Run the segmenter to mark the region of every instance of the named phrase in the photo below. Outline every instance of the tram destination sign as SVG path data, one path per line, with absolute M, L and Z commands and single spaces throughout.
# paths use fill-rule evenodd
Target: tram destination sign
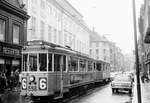
M 0 45 L 0 52 L 4 54 L 15 55 L 21 55 L 21 53 L 19 49 L 18 49 L 7 47 Z

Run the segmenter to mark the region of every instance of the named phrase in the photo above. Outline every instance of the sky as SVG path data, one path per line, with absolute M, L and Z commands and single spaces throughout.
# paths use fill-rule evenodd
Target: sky
M 91 30 L 93 26 L 95 29 L 95 31 L 102 35 L 105 35 L 108 39 L 109 40 L 115 42 L 117 46 L 121 48 L 122 52 L 122 53 L 126 54 L 128 53 L 132 53 L 135 47 L 134 46 L 134 38 L 133 19 L 133 13 L 132 4 L 132 0 L 67 0 L 68 2 L 72 4 L 72 6 L 76 8 L 83 16 L 84 21 L 85 21 Z M 136 2 L 136 16 L 138 19 L 139 15 L 140 7 L 144 0 L 135 0 Z M 139 33 L 137 29 L 137 31 L 137 36 Z M 137 24 L 138 26 L 138 21 Z

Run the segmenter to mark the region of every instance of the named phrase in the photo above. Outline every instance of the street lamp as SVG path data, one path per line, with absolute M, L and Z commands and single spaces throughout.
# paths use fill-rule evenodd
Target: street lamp
M 141 94 L 140 81 L 140 77 L 139 72 L 140 74 L 139 69 L 139 63 L 138 50 L 137 40 L 137 36 L 136 23 L 136 18 L 135 5 L 135 0 L 131 0 L 134 2 L 132 2 L 133 6 L 133 15 L 134 29 L 134 33 L 135 47 L 135 51 L 136 65 L 136 71 L 137 85 L 137 95 L 138 103 L 141 103 Z

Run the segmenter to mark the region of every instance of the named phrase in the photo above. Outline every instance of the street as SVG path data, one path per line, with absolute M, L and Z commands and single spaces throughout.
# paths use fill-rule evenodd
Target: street
M 125 91 L 122 91 L 118 93 L 112 94 L 110 82 L 109 84 L 101 87 L 94 90 L 93 93 L 90 94 L 82 98 L 79 98 L 68 103 L 101 103 L 99 102 L 104 103 L 137 103 L 133 101 L 135 101 L 136 94 L 135 93 L 135 87 L 134 85 L 133 95 L 127 93 L 129 92 Z
M 104 103 L 138 103 L 137 100 L 137 94 L 136 81 L 135 79 L 134 89 L 133 87 L 133 92 L 132 96 L 130 93 L 129 95 L 127 91 L 122 91 L 118 93 L 112 94 L 110 82 L 109 84 L 96 89 L 91 93 L 85 96 L 74 100 L 67 103 L 101 103 L 99 102 Z M 150 82 L 148 82 L 142 83 L 141 81 L 141 93 L 142 103 L 150 103 L 150 98 L 149 94 L 150 90 Z
M 134 94 L 129 94 L 128 91 L 121 91 L 118 93 L 113 94 L 111 90 L 111 86 L 110 83 L 104 86 L 99 87 L 95 89 L 90 92 L 89 92 L 85 95 L 76 99 L 73 99 L 73 100 L 66 103 L 99 103 L 101 102 L 102 103 L 138 103 L 137 100 L 137 96 L 136 83 L 134 84 L 133 93 Z M 150 103 L 150 98 L 149 94 L 150 90 L 150 83 L 148 82 L 144 82 L 146 83 L 141 83 L 141 89 L 142 103 Z M 8 100 L 7 103 L 20 103 L 21 101 L 18 97 L 19 95 L 18 96 L 14 93 L 15 94 L 10 94 L 12 98 L 6 99 Z M 15 100 L 18 98 L 19 100 Z M 13 95 L 15 96 L 12 96 Z

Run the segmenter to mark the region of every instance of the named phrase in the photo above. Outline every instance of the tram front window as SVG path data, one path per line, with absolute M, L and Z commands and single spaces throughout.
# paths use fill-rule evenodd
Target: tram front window
M 37 71 L 37 54 L 29 54 L 29 71 Z
M 47 71 L 46 67 L 47 69 L 47 54 L 42 53 L 44 54 L 40 53 L 39 56 L 39 70 L 42 71 Z
M 27 54 L 23 54 L 23 70 L 21 71 L 27 71 L 27 59 L 28 55 Z

